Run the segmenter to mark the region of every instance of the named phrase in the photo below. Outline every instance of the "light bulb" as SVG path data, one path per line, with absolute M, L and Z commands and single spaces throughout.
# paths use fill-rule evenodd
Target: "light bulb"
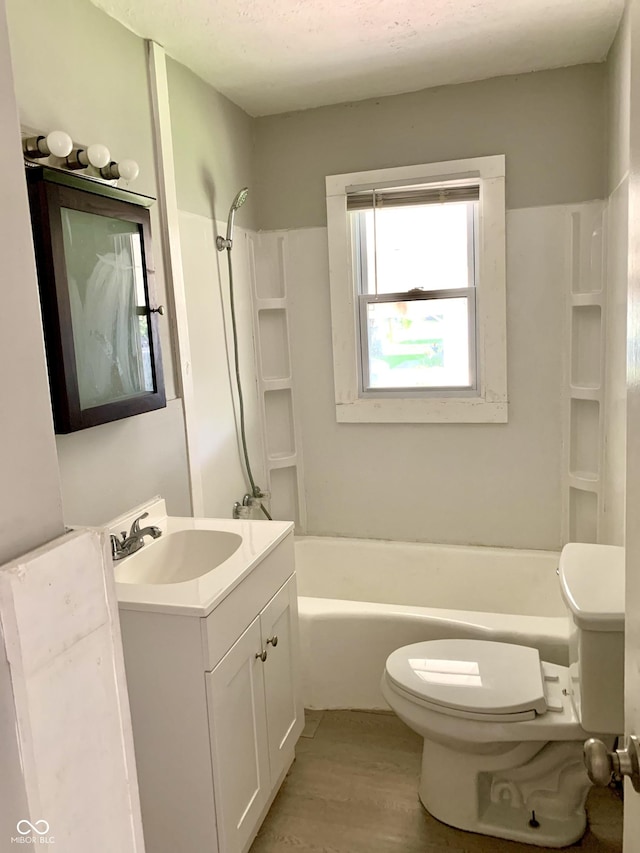
M 41 137 L 38 141 L 37 147 L 43 156 L 53 155 L 60 158 L 65 158 L 72 152 L 73 144 L 71 137 L 66 132 L 57 130 L 51 132 L 45 137 Z
M 23 139 L 23 151 L 26 156 L 32 159 L 36 159 L 47 157 L 52 154 L 57 157 L 62 158 L 66 158 L 72 150 L 73 144 L 70 136 L 66 133 L 62 131 L 52 131 L 46 137 L 42 135 L 28 137 Z
M 139 166 L 136 161 L 129 159 L 121 160 L 117 165 L 117 169 L 120 177 L 128 181 L 133 181 L 139 176 Z
M 126 159 L 119 162 L 112 161 L 99 170 L 102 177 L 108 180 L 112 180 L 122 178 L 128 181 L 135 180 L 139 173 L 139 167 L 136 161 Z
M 106 146 L 99 144 L 92 144 L 86 149 L 82 148 L 74 149 L 66 159 L 65 165 L 67 169 L 74 170 L 85 169 L 90 165 L 98 169 L 101 169 L 109 164 L 110 160 L 110 153 Z
M 107 165 L 110 161 L 110 153 L 108 149 L 104 144 L 96 143 L 89 146 L 84 153 L 84 157 L 87 159 L 87 163 L 97 169 L 100 169 Z

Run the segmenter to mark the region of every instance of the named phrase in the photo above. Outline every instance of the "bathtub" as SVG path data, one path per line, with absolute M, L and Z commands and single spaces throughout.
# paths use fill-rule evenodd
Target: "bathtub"
M 320 709 L 341 708 L 378 709 L 388 708 L 378 687 L 387 656 L 398 647 L 423 640 L 460 637 L 490 639 L 537 647 L 545 661 L 568 664 L 568 621 L 557 578 L 558 552 L 468 547 L 322 537 L 298 537 L 295 546 L 300 628 L 303 697 L 306 708 Z

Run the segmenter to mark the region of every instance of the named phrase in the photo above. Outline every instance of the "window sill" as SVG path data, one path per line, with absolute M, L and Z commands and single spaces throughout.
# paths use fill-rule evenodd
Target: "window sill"
M 490 401 L 480 398 L 432 397 L 428 398 L 360 399 L 350 402 L 336 403 L 336 418 L 339 423 L 508 423 L 508 404 L 506 400 L 498 401 Z

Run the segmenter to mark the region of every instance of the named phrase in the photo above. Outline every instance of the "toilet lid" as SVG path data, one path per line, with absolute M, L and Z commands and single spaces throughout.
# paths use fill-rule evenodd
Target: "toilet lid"
M 454 712 L 469 712 L 475 715 L 511 715 L 526 711 L 542 714 L 547 711 L 542 670 L 538 650 L 520 645 L 487 641 L 453 639 L 422 642 L 397 649 L 389 657 L 386 664 L 387 678 L 400 689 L 441 708 L 444 714 L 449 708 Z

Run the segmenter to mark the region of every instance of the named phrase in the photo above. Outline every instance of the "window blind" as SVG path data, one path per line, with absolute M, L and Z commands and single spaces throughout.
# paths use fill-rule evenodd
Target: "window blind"
M 462 186 L 428 186 L 404 188 L 370 189 L 347 194 L 347 211 L 374 209 L 374 208 L 429 204 L 478 201 L 480 196 L 480 188 L 478 183 Z

